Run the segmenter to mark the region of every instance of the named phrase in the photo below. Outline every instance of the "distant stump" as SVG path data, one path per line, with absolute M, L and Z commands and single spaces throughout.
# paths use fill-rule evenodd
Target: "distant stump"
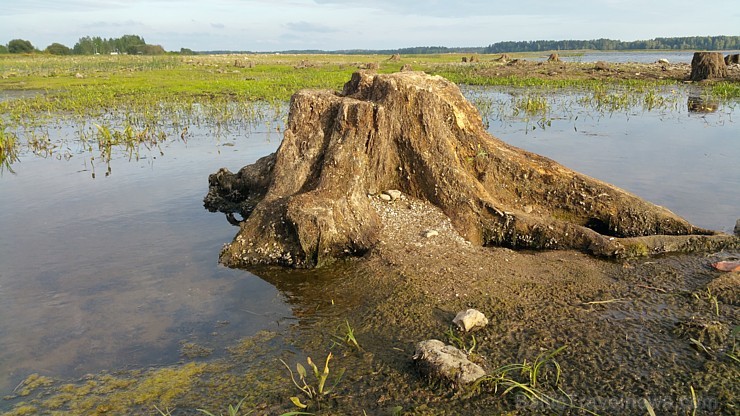
M 690 79 L 692 81 L 700 81 L 708 79 L 723 78 L 727 76 L 727 67 L 723 55 L 718 52 L 695 52 L 692 61 Z

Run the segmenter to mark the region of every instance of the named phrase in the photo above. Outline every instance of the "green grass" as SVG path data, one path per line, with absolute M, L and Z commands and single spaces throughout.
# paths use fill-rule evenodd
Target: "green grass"
M 487 375 L 480 378 L 471 386 L 470 391 L 471 396 L 484 390 L 488 390 L 503 397 L 509 394 L 521 395 L 533 402 L 548 406 L 560 406 L 582 411 L 588 414 L 596 415 L 596 413 L 572 403 L 571 399 L 559 386 L 562 370 L 555 357 L 567 348 L 562 346 L 552 351 L 540 354 L 531 362 L 516 363 L 504 365 L 492 371 Z M 566 401 L 558 399 L 556 395 L 565 396 Z

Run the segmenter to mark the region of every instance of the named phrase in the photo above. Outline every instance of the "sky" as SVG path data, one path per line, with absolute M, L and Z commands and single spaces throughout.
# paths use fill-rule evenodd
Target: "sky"
M 143 0 L 0 0 L 0 45 L 14 39 L 28 40 L 40 50 L 55 42 L 71 47 L 83 36 L 118 37 L 127 34 L 141 35 L 147 43 L 160 45 L 170 52 L 186 48 L 198 51 L 221 50 L 244 51 L 387 49 L 420 46 L 473 47 L 487 45 L 501 41 L 587 39 L 609 38 L 626 41 L 651 39 L 657 37 L 739 35 L 740 6 L 736 0 L 714 0 L 707 8 L 692 0 L 575 0 L 571 1 L 513 0 L 505 1 L 483 0 Z

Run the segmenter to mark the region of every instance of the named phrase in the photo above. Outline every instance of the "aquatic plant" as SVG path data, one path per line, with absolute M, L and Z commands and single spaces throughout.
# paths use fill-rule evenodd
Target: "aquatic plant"
M 322 371 L 316 366 L 310 357 L 307 357 L 307 364 L 312 371 L 315 381 L 309 382 L 307 369 L 301 363 L 296 363 L 296 373 L 299 375 L 297 380 L 295 374 L 287 363 L 281 359 L 281 361 L 288 370 L 292 381 L 295 386 L 310 402 L 306 404 L 302 402 L 299 397 L 295 396 L 290 397 L 291 402 L 299 408 L 304 409 L 308 408 L 311 404 L 315 404 L 316 407 L 320 409 L 322 401 L 324 401 L 328 395 L 332 393 L 342 378 L 345 370 L 340 370 L 334 381 L 333 385 L 327 388 L 326 383 L 330 374 L 329 363 L 332 357 L 331 351 L 327 356 L 324 367 Z
M 574 404 L 568 395 L 560 389 L 559 383 L 562 372 L 560 364 L 553 358 L 567 348 L 562 346 L 553 351 L 540 354 L 531 362 L 516 363 L 504 365 L 495 369 L 487 375 L 480 378 L 471 386 L 469 395 L 479 393 L 484 389 L 492 390 L 495 394 L 499 394 L 503 397 L 509 394 L 519 394 L 531 401 L 548 406 L 562 406 L 583 411 L 594 416 L 594 412 Z M 551 391 L 556 389 L 568 402 L 558 399 Z M 543 386 L 543 380 L 549 382 L 550 386 Z
M 2 118 L 0 118 L 0 173 L 6 170 L 13 174 L 12 164 L 18 161 L 18 143 L 16 135 L 11 132 L 6 132 L 6 127 L 3 122 Z
M 458 335 L 453 327 L 449 327 L 445 334 L 447 335 L 449 342 L 455 346 L 459 349 L 466 352 L 469 355 L 473 354 L 477 346 L 477 341 L 474 334 L 470 333 L 471 339 L 467 341 L 466 337 L 468 333 L 462 332 Z
M 334 335 L 334 338 L 342 343 L 346 344 L 360 351 L 363 350 L 359 344 L 355 336 L 354 331 L 350 324 L 348 320 L 345 320 L 345 327 L 344 331 L 342 335 Z

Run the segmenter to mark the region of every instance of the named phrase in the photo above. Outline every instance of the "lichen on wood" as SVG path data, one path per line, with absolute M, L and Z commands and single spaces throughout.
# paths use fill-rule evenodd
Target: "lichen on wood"
M 451 220 L 458 233 L 473 244 L 532 249 L 578 249 L 600 256 L 633 256 L 665 252 L 707 250 L 740 246 L 739 238 L 696 227 L 670 211 L 606 183 L 571 170 L 547 158 L 511 146 L 488 134 L 475 107 L 465 99 L 456 85 L 443 78 L 419 72 L 378 73 L 356 72 L 340 93 L 323 90 L 304 90 L 293 94 L 285 136 L 277 152 L 243 168 L 235 174 L 223 169 L 209 177 L 210 188 L 205 200 L 207 208 L 244 216 L 237 237 L 222 251 L 221 262 L 236 267 L 265 263 L 304 267 L 321 266 L 343 256 L 364 254 L 379 241 L 380 219 L 371 206 L 369 198 L 387 189 L 399 189 L 407 196 L 438 206 Z

